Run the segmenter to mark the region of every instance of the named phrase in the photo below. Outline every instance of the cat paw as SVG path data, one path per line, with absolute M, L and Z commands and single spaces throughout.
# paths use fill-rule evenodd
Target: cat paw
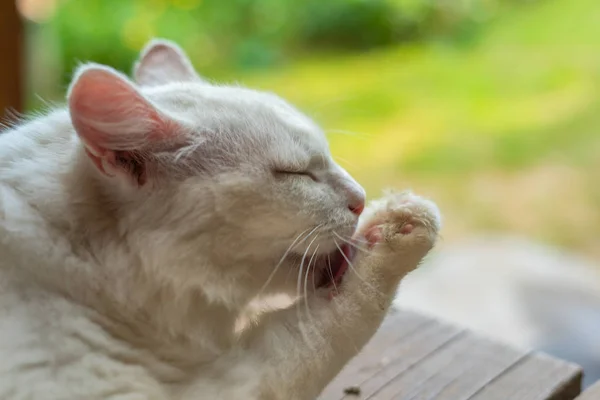
M 371 300 L 385 308 L 393 297 L 399 282 L 406 274 L 417 268 L 421 261 L 436 243 L 441 225 L 440 213 L 436 205 L 430 201 L 408 192 L 394 192 L 370 203 L 360 220 L 354 239 L 363 248 L 355 252 L 350 273 L 340 285 L 343 292 L 345 287 L 347 293 L 359 292 L 373 288 L 377 289 L 371 293 Z M 335 287 L 330 298 L 338 294 L 337 287 Z
M 365 238 L 370 249 L 380 245 L 385 245 L 394 252 L 400 251 L 404 252 L 413 251 L 424 256 L 436 243 L 441 225 L 441 219 L 439 211 L 435 204 L 410 192 L 392 192 L 379 199 L 372 202 L 365 211 L 357 229 L 357 236 Z

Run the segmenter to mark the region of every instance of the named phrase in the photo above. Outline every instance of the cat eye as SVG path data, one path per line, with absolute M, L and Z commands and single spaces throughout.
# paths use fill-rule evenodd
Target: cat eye
M 284 170 L 274 170 L 274 174 L 276 175 L 285 176 L 294 176 L 307 177 L 311 179 L 316 182 L 318 182 L 318 180 L 316 176 L 310 172 L 308 171 L 304 171 Z

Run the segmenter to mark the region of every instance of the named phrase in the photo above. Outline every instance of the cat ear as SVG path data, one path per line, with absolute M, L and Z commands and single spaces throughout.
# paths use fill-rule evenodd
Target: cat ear
M 80 68 L 76 73 L 68 92 L 68 105 L 73 126 L 85 146 L 87 154 L 101 172 L 110 176 L 128 174 L 142 185 L 146 180 L 146 164 L 145 157 L 150 151 L 173 146 L 184 141 L 184 128 L 176 121 L 158 110 L 131 84 L 127 78 L 111 68 L 90 64 Z
M 155 39 L 149 42 L 142 51 L 139 59 L 134 68 L 134 76 L 137 83 L 143 86 L 156 86 L 172 82 L 199 81 L 202 79 L 196 73 L 190 60 L 183 50 L 177 45 L 171 41 Z

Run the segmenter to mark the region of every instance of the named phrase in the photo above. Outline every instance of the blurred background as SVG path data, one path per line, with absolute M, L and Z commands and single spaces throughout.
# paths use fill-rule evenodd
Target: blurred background
M 446 217 L 444 237 L 447 242 L 475 232 L 493 231 L 522 235 L 600 259 L 600 90 L 600 3 L 596 0 L 132 0 L 19 0 L 3 7 L 16 7 L 15 16 L 22 20 L 22 108 L 28 111 L 43 109 L 45 102 L 61 102 L 73 68 L 80 61 L 93 60 L 129 72 L 139 50 L 150 37 L 158 36 L 175 40 L 189 53 L 201 75 L 218 81 L 241 83 L 280 94 L 321 123 L 328 133 L 336 159 L 365 186 L 371 198 L 386 186 L 409 187 L 437 199 Z

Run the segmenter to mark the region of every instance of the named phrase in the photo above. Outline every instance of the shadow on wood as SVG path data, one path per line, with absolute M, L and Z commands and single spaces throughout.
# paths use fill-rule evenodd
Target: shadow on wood
M 576 400 L 600 400 L 600 381 L 598 382 L 597 382 L 586 390 L 585 392 L 580 395 L 582 396 L 577 397 Z

